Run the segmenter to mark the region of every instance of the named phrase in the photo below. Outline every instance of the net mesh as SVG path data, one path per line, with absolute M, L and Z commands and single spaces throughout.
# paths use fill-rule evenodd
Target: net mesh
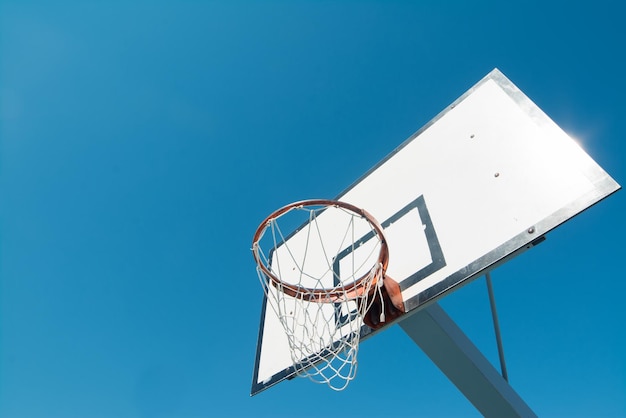
M 317 383 L 324 383 L 334 390 L 343 390 L 356 375 L 357 367 L 357 356 L 364 316 L 369 307 L 376 291 L 380 292 L 381 279 L 384 269 L 378 259 L 381 248 L 381 238 L 367 218 L 342 207 L 317 205 L 313 206 L 298 206 L 277 217 L 268 219 L 253 249 L 256 253 L 258 275 L 267 297 L 267 301 L 281 323 L 287 337 L 293 366 L 298 375 L 307 377 Z M 263 271 L 261 264 L 269 271 L 270 275 Z

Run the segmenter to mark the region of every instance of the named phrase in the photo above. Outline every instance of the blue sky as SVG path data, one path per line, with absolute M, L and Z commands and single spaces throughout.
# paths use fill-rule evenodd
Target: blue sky
M 263 216 L 287 202 L 310 197 L 334 197 L 496 66 L 622 184 L 626 181 L 625 12 L 622 2 L 461 2 L 355 1 L 333 2 L 87 1 L 37 2 L 4 0 L 0 5 L 0 242 L 0 417 L 241 417 L 346 416 L 478 416 L 474 408 L 397 326 L 362 344 L 357 380 L 340 394 L 298 378 L 249 398 L 262 296 L 249 248 L 253 232 Z M 511 384 L 539 416 L 626 416 L 626 336 L 624 332 L 624 195 L 622 190 L 549 234 L 546 242 L 492 272 Z M 483 278 L 444 299 L 441 304 L 492 362 L 498 359 Z

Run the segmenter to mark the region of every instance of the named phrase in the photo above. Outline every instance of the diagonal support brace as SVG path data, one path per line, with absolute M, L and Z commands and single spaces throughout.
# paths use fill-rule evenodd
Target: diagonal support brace
M 439 305 L 435 303 L 400 321 L 399 325 L 404 331 L 426 354 L 477 409 L 484 417 L 537 417 L 532 410 L 504 379 L 456 324 Z

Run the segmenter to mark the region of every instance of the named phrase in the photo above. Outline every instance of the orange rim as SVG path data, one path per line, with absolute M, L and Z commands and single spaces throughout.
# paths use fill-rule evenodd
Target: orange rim
M 312 199 L 295 202 L 278 209 L 261 222 L 254 235 L 252 245 L 253 256 L 257 264 L 274 287 L 295 298 L 320 303 L 331 303 L 343 300 L 356 299 L 365 295 L 366 290 L 370 289 L 369 294 L 373 291 L 377 282 L 383 278 L 388 265 L 389 257 L 389 252 L 383 229 L 376 219 L 367 211 L 345 202 L 323 199 Z M 310 206 L 331 206 L 343 208 L 359 215 L 366 219 L 380 238 L 381 246 L 376 264 L 365 274 L 348 286 L 344 287 L 338 292 L 331 289 L 313 289 L 284 282 L 277 276 L 269 270 L 259 255 L 259 241 L 272 221 L 293 209 L 303 208 Z M 372 275 L 375 275 L 371 280 L 371 287 L 368 278 Z

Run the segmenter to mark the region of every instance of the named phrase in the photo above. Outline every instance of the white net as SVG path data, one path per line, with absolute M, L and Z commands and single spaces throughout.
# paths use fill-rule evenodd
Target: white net
M 364 316 L 370 305 L 376 290 L 380 291 L 384 266 L 378 261 L 382 243 L 380 235 L 367 218 L 358 213 L 336 206 L 317 205 L 296 207 L 274 218 L 267 220 L 253 247 L 258 264 L 257 271 L 270 305 L 283 327 L 288 339 L 294 370 L 301 376 L 305 376 L 317 383 L 325 383 L 334 390 L 343 390 L 356 375 L 357 365 L 357 356 Z

